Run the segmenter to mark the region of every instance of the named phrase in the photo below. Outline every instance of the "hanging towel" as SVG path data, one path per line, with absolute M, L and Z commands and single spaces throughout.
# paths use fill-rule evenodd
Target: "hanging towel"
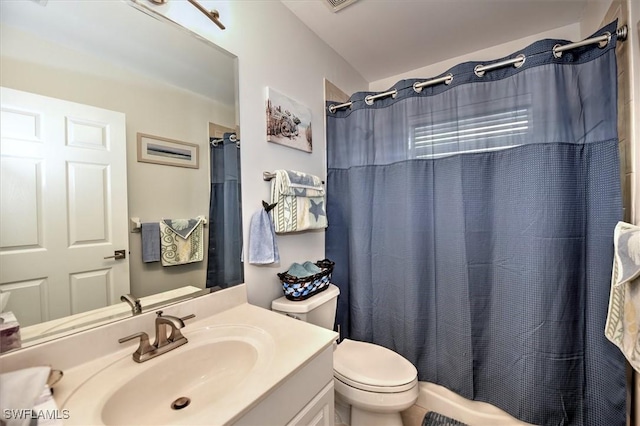
M 204 220 L 203 216 L 192 219 L 164 219 L 159 223 L 161 238 L 161 260 L 163 266 L 172 266 L 202 261 L 204 257 L 204 241 L 203 236 Z
M 321 179 L 314 175 L 306 174 L 301 172 L 289 170 L 283 170 L 287 174 L 282 174 L 280 182 L 281 187 L 281 191 L 287 195 L 292 195 L 306 197 L 321 197 L 325 195 L 324 188 Z
M 316 176 L 288 170 L 274 170 L 275 177 L 272 181 L 271 188 L 271 203 L 277 203 L 275 208 L 272 212 L 275 230 L 276 233 L 283 233 L 326 228 L 328 224 L 325 208 L 325 194 L 321 179 Z
M 25 416 L 5 417 L 5 412 L 33 409 L 43 391 L 50 373 L 50 367 L 33 367 L 1 374 L 0 377 L 0 411 L 7 426 L 25 426 L 29 425 L 31 420 L 30 416 Z
M 258 265 L 265 264 L 279 263 L 280 259 L 275 234 L 274 226 L 271 218 L 268 212 L 263 207 L 253 215 L 250 223 L 249 246 L 249 263 Z
M 144 263 L 156 262 L 160 261 L 160 223 L 141 223 L 142 255 L 142 259 Z
M 619 347 L 631 365 L 636 371 L 640 372 L 640 227 L 619 221 L 614 230 L 614 258 L 609 306 L 605 329 L 605 334 L 608 339 Z

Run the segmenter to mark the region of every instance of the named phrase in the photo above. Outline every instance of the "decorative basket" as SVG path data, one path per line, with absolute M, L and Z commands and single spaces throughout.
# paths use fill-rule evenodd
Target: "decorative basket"
M 327 259 L 316 261 L 315 265 L 322 269 L 320 273 L 305 277 L 296 277 L 285 272 L 277 274 L 282 283 L 284 293 L 286 298 L 293 301 L 299 301 L 304 300 L 328 288 L 331 276 L 335 263 Z

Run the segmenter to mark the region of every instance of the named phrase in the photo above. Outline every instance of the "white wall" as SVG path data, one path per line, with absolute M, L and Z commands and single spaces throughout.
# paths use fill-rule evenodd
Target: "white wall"
M 251 2 L 228 2 L 233 19 L 229 21 L 228 44 L 219 44 L 239 57 L 239 88 L 242 153 L 243 214 L 245 247 L 248 247 L 248 232 L 251 215 L 261 207 L 261 200 L 268 200 L 269 184 L 262 180 L 262 172 L 277 169 L 293 169 L 322 176 L 326 181 L 326 166 L 324 116 L 324 81 L 325 77 L 349 93 L 365 89 L 367 85 L 366 81 L 334 51 L 323 42 L 303 24 L 279 1 L 255 1 Z M 291 263 L 324 258 L 324 231 L 278 237 L 281 263 L 272 267 L 245 265 L 245 277 L 249 302 L 268 308 L 272 300 L 282 296 L 281 285 L 275 273 L 287 270 Z M 311 154 L 266 142 L 265 89 L 268 85 L 312 109 L 313 150 Z
M 603 23 L 603 19 L 612 4 L 612 0 L 601 0 L 597 1 L 592 1 L 588 2 L 582 14 L 580 21 L 580 39 L 587 38 L 601 27 Z M 620 0 L 614 0 L 618 2 Z M 606 22 L 607 25 L 610 22 Z
M 248 233 L 251 216 L 261 207 L 261 200 L 269 200 L 269 183 L 262 180 L 262 172 L 278 169 L 292 169 L 314 174 L 326 178 L 325 131 L 323 123 L 324 111 L 324 77 L 348 93 L 365 90 L 368 84 L 356 71 L 291 13 L 280 1 L 202 1 L 206 8 L 219 10 L 221 20 L 228 29 L 221 31 L 203 15 L 186 2 L 170 2 L 157 9 L 239 57 L 239 84 L 242 172 L 242 200 L 245 248 L 248 248 Z M 272 300 L 282 296 L 282 287 L 275 273 L 287 270 L 291 263 L 324 258 L 324 231 L 277 236 L 281 261 L 279 265 L 263 266 L 245 265 L 245 279 L 249 302 L 269 309 Z M 265 91 L 267 85 L 312 109 L 313 152 L 309 153 L 266 142 Z

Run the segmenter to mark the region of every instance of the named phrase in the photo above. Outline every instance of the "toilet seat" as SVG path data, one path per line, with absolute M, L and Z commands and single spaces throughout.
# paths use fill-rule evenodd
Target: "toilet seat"
M 403 392 L 411 389 L 417 385 L 417 370 L 410 362 L 396 352 L 375 344 L 344 339 L 338 346 L 334 352 L 334 375 L 336 379 L 352 387 L 370 392 L 383 393 L 394 393 Z

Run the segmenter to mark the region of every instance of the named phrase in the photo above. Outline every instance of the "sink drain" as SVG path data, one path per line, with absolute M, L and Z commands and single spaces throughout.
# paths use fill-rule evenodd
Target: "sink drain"
M 187 407 L 190 403 L 191 402 L 190 398 L 186 397 L 180 397 L 173 401 L 171 405 L 171 408 L 175 410 L 180 410 Z

